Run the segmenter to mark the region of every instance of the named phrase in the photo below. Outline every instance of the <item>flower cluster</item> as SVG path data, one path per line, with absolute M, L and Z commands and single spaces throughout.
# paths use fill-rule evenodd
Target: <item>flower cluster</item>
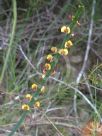
M 25 102 L 22 106 L 22 110 L 29 111 L 30 109 L 30 108 L 29 104 L 25 104 Z M 32 91 L 35 92 L 37 91 L 38 87 L 39 86 L 35 83 L 33 83 L 31 87 Z M 29 103 L 32 99 L 34 97 L 30 94 L 26 94 L 25 97 L 25 98 Z M 40 101 L 37 100 L 34 104 L 33 107 L 36 108 L 40 108 L 40 104 L 41 106 Z M 46 90 L 45 86 L 42 86 L 40 89 L 40 93 L 44 93 Z
M 65 43 L 63 48 L 59 49 L 58 53 L 61 55 L 65 55 L 64 56 L 68 55 L 68 49 L 73 46 L 73 44 L 71 40 L 67 40 Z M 63 33 L 70 34 L 71 32 L 70 27 L 66 26 L 62 26 L 61 29 L 62 34 Z
M 43 80 L 46 76 L 47 72 L 52 70 L 52 64 L 54 60 L 54 54 L 57 53 L 57 48 L 56 47 L 52 47 L 51 50 L 52 53 L 51 53 L 46 56 L 46 63 L 44 65 L 42 73 L 42 78 Z M 54 75 L 55 73 L 56 72 L 53 73 L 52 71 L 51 75 Z M 43 91 L 42 90 L 42 92 L 43 92 Z
M 46 76 L 48 71 L 51 75 L 52 77 L 56 72 L 52 66 L 54 59 L 55 54 L 63 55 L 64 56 L 68 55 L 68 49 L 73 46 L 73 44 L 71 40 L 67 40 L 66 42 L 65 40 L 64 46 L 65 47 L 63 47 L 60 49 L 59 49 L 56 47 L 51 47 L 51 53 L 46 56 L 46 61 L 43 67 L 41 79 L 43 80 Z M 44 86 L 40 87 L 40 90 L 39 87 L 36 83 L 33 83 L 31 87 L 33 93 L 37 92 L 39 94 L 37 95 L 45 93 L 46 89 L 46 87 Z M 66 26 L 62 26 L 61 28 L 61 32 L 63 33 L 70 34 L 71 32 L 70 27 Z M 22 106 L 22 110 L 29 111 L 30 109 L 30 107 L 28 103 L 26 104 L 25 102 Z M 26 100 L 30 102 L 30 101 L 34 101 L 32 100 L 33 98 L 34 97 L 30 94 L 26 94 L 25 97 Z M 40 101 L 37 100 L 33 105 L 34 108 L 40 108 L 41 104 L 40 105 Z

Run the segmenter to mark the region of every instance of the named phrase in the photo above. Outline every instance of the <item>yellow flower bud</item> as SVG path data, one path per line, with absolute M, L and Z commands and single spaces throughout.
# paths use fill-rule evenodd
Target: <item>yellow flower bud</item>
M 36 101 L 34 105 L 35 108 L 40 108 L 40 104 L 41 105 L 39 101 Z
M 60 49 L 59 52 L 60 55 L 66 55 L 64 56 L 68 55 L 68 50 L 66 49 Z
M 33 89 L 31 90 L 37 90 L 38 87 L 37 84 L 33 83 L 35 84 L 32 84 L 31 88 Z
M 48 63 L 46 63 L 45 66 L 45 70 L 51 70 L 51 65 Z
M 32 95 L 30 94 L 26 94 L 25 98 L 31 101 L 32 97 Z
M 70 28 L 66 26 L 62 26 L 61 28 L 61 32 L 69 34 L 70 32 Z
M 51 47 L 51 50 L 53 53 L 57 53 L 57 47 Z
M 64 46 L 66 47 L 64 48 L 71 48 L 69 47 L 73 46 L 73 44 L 71 40 L 67 40 L 69 41 L 66 41 Z
M 54 61 L 53 60 L 53 56 L 50 54 L 48 55 L 47 56 L 47 60 L 50 62 Z
M 44 93 L 46 90 L 45 86 L 42 86 L 41 91 L 41 93 Z
M 22 105 L 22 110 L 29 111 L 27 110 L 31 110 L 30 109 L 29 105 L 25 104 Z

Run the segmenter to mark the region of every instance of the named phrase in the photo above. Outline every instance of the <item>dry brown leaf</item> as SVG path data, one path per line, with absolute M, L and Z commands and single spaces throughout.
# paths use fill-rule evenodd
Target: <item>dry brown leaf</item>
M 98 122 L 93 121 L 89 121 L 84 127 L 82 130 L 82 136 L 93 136 L 95 134 L 97 136 L 102 136 L 102 124 Z

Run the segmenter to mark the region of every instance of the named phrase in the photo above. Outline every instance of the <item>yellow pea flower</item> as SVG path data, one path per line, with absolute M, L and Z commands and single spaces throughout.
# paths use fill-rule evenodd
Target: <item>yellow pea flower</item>
M 66 41 L 64 46 L 66 47 L 64 48 L 71 48 L 69 47 L 73 46 L 73 44 L 71 40 L 67 40 L 69 41 Z
M 22 105 L 22 110 L 29 111 L 27 110 L 31 110 L 30 109 L 29 105 L 25 104 Z
M 40 104 L 41 105 L 39 101 L 36 101 L 34 105 L 35 108 L 40 108 Z
M 71 32 L 69 27 L 65 26 L 62 26 L 61 28 L 61 32 L 68 34 Z
M 37 84 L 33 83 L 31 87 L 33 91 L 34 90 L 37 90 L 38 87 Z
M 51 47 L 51 50 L 53 53 L 57 53 L 57 47 Z
M 47 56 L 47 60 L 50 62 L 54 61 L 53 60 L 53 56 L 50 54 L 48 55 Z
M 60 55 L 66 55 L 64 56 L 68 55 L 68 50 L 66 49 L 60 49 L 59 52 Z
M 26 94 L 25 98 L 31 101 L 32 97 L 32 95 L 30 94 Z
M 51 65 L 48 63 L 46 63 L 45 66 L 45 70 L 51 70 Z

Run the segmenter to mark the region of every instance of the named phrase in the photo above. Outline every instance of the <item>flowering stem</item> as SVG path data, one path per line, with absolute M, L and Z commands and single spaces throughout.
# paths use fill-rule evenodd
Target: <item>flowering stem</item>
M 60 57 L 60 55 L 59 54 L 55 54 L 54 57 L 58 60 L 56 62 L 52 62 L 51 65 L 51 70 L 47 71 L 45 78 L 41 81 L 41 85 L 43 85 L 47 80 L 51 73 L 51 72 L 54 68 Z M 28 112 L 29 111 L 25 111 L 22 115 L 21 117 L 14 128 L 13 128 L 12 132 L 7 136 L 13 136 L 13 135 L 17 130 L 20 126 L 24 120 L 26 116 L 26 115 Z M 82 12 L 82 9 L 84 8 L 80 7 L 77 11 L 75 15 L 75 19 L 73 21 L 70 26 L 71 28 L 72 30 L 73 28 L 76 24 L 76 22 L 79 18 Z M 38 96 L 39 96 L 40 91 L 39 90 L 37 91 L 33 94 L 33 98 L 32 99 L 28 104 L 30 107 L 33 106 L 33 105 L 36 100 L 34 99 Z M 66 39 L 70 38 L 70 36 L 66 36 L 64 39 L 63 43 L 62 43 L 61 47 L 63 47 L 64 43 L 65 43 Z

